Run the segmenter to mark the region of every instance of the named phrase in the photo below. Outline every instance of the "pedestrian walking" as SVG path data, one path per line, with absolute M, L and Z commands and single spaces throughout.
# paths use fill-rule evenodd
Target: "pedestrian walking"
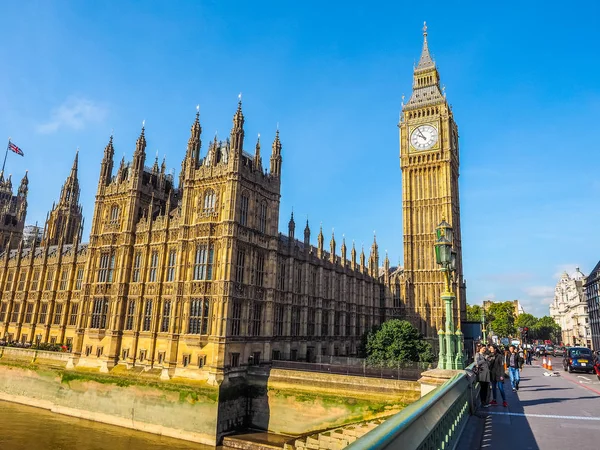
M 497 389 L 499 390 L 502 398 L 502 403 L 504 407 L 508 406 L 504 389 L 504 379 L 505 375 L 504 362 L 504 356 L 498 351 L 497 347 L 493 345 L 489 345 L 488 348 L 490 353 L 488 357 L 489 367 L 490 365 L 490 376 L 492 392 L 492 398 L 491 405 L 497 405 Z
M 526 361 L 527 365 L 532 365 L 532 353 L 531 349 L 527 349 L 526 356 Z
M 482 407 L 486 408 L 490 406 L 488 402 L 490 381 L 490 371 L 489 364 L 488 360 L 486 356 L 486 347 L 482 346 L 479 351 L 475 357 L 475 363 L 477 367 L 477 379 L 480 385 L 480 398 Z
M 520 356 L 515 346 L 511 345 L 509 348 L 509 354 L 507 357 L 506 364 L 507 366 L 513 392 L 519 389 L 520 376 L 520 372 L 523 364 L 523 360 Z

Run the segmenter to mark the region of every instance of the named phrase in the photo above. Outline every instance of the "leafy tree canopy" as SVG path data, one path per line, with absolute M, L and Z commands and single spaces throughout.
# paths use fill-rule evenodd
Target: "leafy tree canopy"
M 474 322 L 480 322 L 482 317 L 482 307 L 479 305 L 468 305 L 467 303 L 467 321 Z
M 427 362 L 433 362 L 433 353 L 431 344 L 425 341 L 417 329 L 408 321 L 394 319 L 385 322 L 379 327 L 368 333 L 366 347 L 367 359 L 370 364 L 385 364 L 416 361 Z
M 525 313 L 523 313 L 518 316 L 515 321 L 515 326 L 517 327 L 522 327 L 520 328 L 528 327 L 531 331 L 533 328 L 538 323 L 538 319 L 531 314 Z
M 496 335 L 503 337 L 515 336 L 517 331 L 515 324 L 514 307 L 513 302 L 507 301 L 508 302 L 492 303 L 486 312 L 486 316 L 488 317 L 490 326 Z
M 533 328 L 533 335 L 535 339 L 546 340 L 550 340 L 554 342 L 561 342 L 561 327 L 549 316 L 544 316 L 538 320 L 536 324 Z

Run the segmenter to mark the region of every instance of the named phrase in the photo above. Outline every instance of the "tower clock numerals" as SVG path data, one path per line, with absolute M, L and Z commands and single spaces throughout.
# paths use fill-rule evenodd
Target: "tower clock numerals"
M 438 139 L 438 132 L 436 128 L 430 125 L 421 125 L 413 130 L 410 139 L 411 144 L 415 149 L 420 150 L 427 150 L 433 147 Z

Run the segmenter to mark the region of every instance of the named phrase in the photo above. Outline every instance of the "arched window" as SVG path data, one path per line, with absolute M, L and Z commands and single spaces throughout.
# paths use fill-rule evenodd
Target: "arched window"
M 203 207 L 203 212 L 208 213 L 214 213 L 215 211 L 216 195 L 214 191 L 210 190 L 205 193 Z

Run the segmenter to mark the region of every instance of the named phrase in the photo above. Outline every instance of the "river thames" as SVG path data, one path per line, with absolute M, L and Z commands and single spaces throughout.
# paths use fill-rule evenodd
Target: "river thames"
M 178 440 L 119 427 L 107 425 L 54 413 L 42 409 L 6 402 L 0 401 L 0 450 L 7 450 L 167 450 L 215 450 L 215 447 Z

